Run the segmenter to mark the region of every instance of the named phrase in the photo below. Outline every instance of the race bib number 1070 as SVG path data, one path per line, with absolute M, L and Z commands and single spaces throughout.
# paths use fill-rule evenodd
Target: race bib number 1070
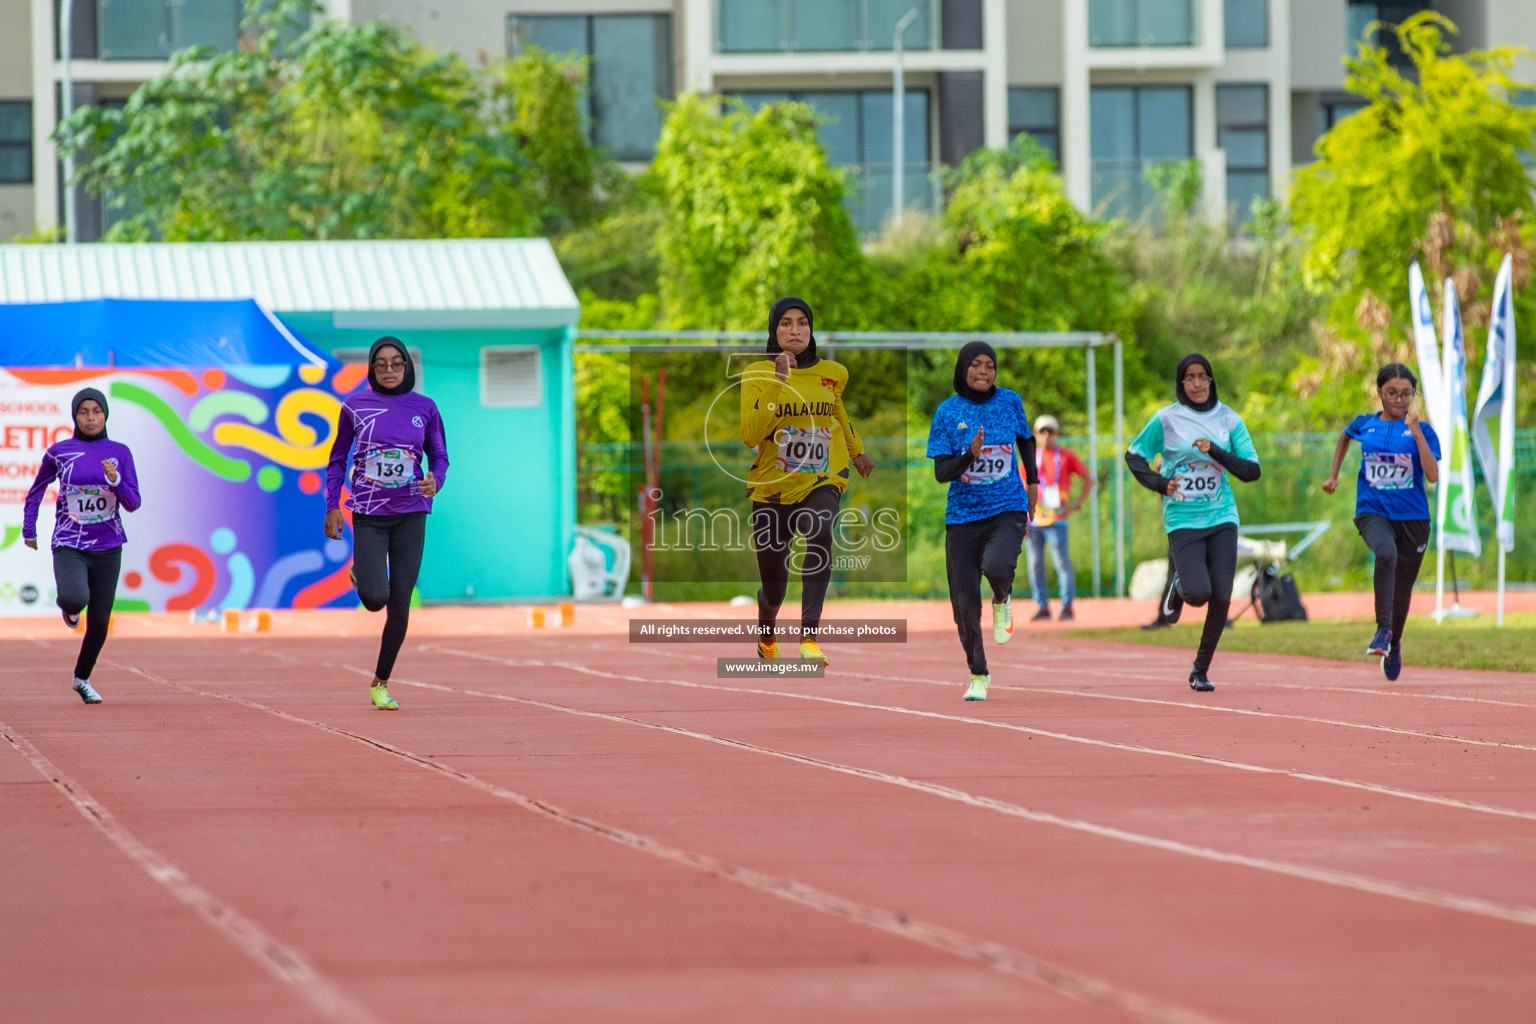
M 404 486 L 414 480 L 415 458 L 413 453 L 407 450 L 398 448 L 382 448 L 369 451 L 364 458 L 364 478 L 377 485 L 391 488 Z
M 831 427 L 818 427 L 800 428 L 791 426 L 783 428 L 776 438 L 777 443 L 776 466 L 779 471 L 789 473 L 795 472 L 824 474 L 829 471 L 831 442 Z

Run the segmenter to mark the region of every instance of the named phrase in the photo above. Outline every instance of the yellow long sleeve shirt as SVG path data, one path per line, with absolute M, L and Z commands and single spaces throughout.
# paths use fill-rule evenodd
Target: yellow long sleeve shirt
M 863 442 L 849 420 L 842 397 L 850 378 L 846 366 L 821 358 L 812 367 L 791 369 L 787 382 L 778 380 L 773 359 L 751 363 L 744 372 L 741 394 L 741 434 L 743 443 L 758 452 L 749 474 L 748 497 L 756 503 L 798 504 L 815 488 L 829 484 L 844 492 L 848 484 L 850 459 L 864 453 Z

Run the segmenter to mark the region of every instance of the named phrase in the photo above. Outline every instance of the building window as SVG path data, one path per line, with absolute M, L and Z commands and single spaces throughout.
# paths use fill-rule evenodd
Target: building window
M 1225 151 L 1227 164 L 1227 202 L 1236 223 L 1242 224 L 1250 217 L 1253 200 L 1270 196 L 1268 88 L 1265 84 L 1217 85 L 1217 146 Z
M 892 51 L 897 22 L 911 9 L 915 0 L 715 0 L 716 51 L 724 53 Z M 931 0 L 908 27 L 903 36 L 903 49 L 934 49 L 941 20 L 941 0 Z
M 1089 27 L 1090 45 L 1097 47 L 1190 46 L 1196 43 L 1196 21 L 1195 0 L 1089 0 Z
M 1224 22 L 1225 44 L 1226 48 L 1267 48 L 1269 24 L 1268 0 L 1224 0 Z
M 1324 101 L 1319 105 L 1318 136 L 1320 137 L 1347 118 L 1365 109 L 1368 104 L 1361 100 L 1350 99 L 1338 101 Z
M 108 60 L 165 59 L 178 50 L 196 46 L 209 46 L 220 51 L 232 51 L 237 47 L 243 7 L 242 0 L 97 0 L 98 51 L 100 58 Z
M 838 92 L 744 92 L 738 95 L 752 110 L 773 102 L 800 101 L 814 108 L 825 119 L 818 129 L 818 137 L 832 165 L 856 169 L 850 212 L 857 226 L 866 231 L 879 230 L 892 207 L 894 190 L 893 157 L 894 136 L 892 92 L 888 89 Z M 908 89 L 904 100 L 904 200 L 908 208 L 934 209 L 930 178 L 929 95 L 926 90 Z
M 1143 87 L 1094 87 L 1090 94 L 1090 129 L 1093 204 L 1108 216 L 1134 218 L 1156 211 L 1156 194 L 1145 178 L 1145 169 L 1153 164 L 1191 159 L 1193 148 L 1192 125 L 1192 92 L 1189 86 L 1151 86 Z
M 1398 25 L 1417 12 L 1432 9 L 1433 5 L 1419 0 L 1379 0 L 1375 2 L 1355 2 L 1351 0 L 1347 7 L 1345 53 L 1351 56 L 1355 55 L 1360 45 L 1365 42 L 1364 36 L 1370 23 L 1379 21 L 1389 25 Z M 1389 63 L 1394 66 L 1405 67 L 1412 63 L 1398 46 L 1395 34 L 1391 32 L 1381 32 L 1374 35 L 1371 42 L 1387 48 Z
M 623 14 L 615 15 L 517 15 L 508 17 L 508 52 L 515 57 L 532 45 L 557 54 L 571 54 L 591 58 L 589 84 L 584 93 L 585 117 L 591 141 L 620 161 L 647 161 L 653 158 L 663 119 L 659 102 L 672 96 L 671 16 L 667 14 Z
M 32 182 L 32 109 L 30 100 L 0 100 L 0 184 L 25 184 Z
M 1049 151 L 1053 160 L 1060 166 L 1059 91 L 1056 87 L 1009 87 L 1008 95 L 1009 143 L 1023 133 L 1029 133 Z

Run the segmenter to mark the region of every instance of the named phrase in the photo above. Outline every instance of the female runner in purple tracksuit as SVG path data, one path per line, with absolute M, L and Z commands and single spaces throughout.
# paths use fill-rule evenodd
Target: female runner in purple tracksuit
M 388 335 L 375 341 L 369 352 L 368 389 L 348 396 L 343 402 L 327 471 L 325 534 L 340 540 L 345 519 L 340 507 L 342 484 L 350 486 L 354 536 L 353 579 L 363 606 L 372 612 L 388 607 L 370 698 L 376 708 L 393 710 L 399 707 L 386 688 L 407 629 L 411 596 L 418 577 L 425 540 L 425 517 L 431 512 L 432 498 L 444 484 L 449 464 L 442 421 L 434 401 L 414 392 L 415 371 L 404 343 Z M 431 468 L 424 471 L 423 455 Z
M 86 704 L 99 704 L 103 700 L 90 683 L 90 675 L 107 636 L 121 564 L 121 546 L 127 541 L 120 513 L 139 509 L 141 500 L 133 458 L 128 446 L 107 438 L 108 402 L 100 391 L 86 387 L 70 401 L 75 434 L 48 447 L 26 499 L 22 532 L 26 546 L 37 549 L 37 518 L 47 485 L 58 480 L 55 524 L 51 540 L 58 603 L 66 624 L 75 629 L 83 609 L 87 609 L 85 634 L 74 671 L 73 688 Z

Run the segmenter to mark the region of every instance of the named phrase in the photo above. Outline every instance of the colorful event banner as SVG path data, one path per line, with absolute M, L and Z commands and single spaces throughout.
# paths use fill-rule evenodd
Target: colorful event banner
M 171 611 L 356 605 L 349 579 L 351 540 L 329 540 L 323 535 L 325 467 L 342 397 L 364 383 L 367 367 L 330 365 L 228 367 L 197 370 L 2 369 L 0 381 L 0 615 L 57 615 L 49 544 L 54 518 L 54 489 L 45 496 L 38 522 L 39 549 L 33 552 L 21 542 L 25 497 L 46 447 L 71 433 L 70 397 L 89 385 L 109 396 L 109 435 L 132 449 L 142 490 L 143 508 L 122 517 L 127 535 L 116 607 L 123 610 Z
M 1466 357 L 1461 317 L 1454 283 L 1448 278 L 1445 283 L 1443 366 L 1442 378 L 1445 389 L 1443 410 L 1445 429 L 1441 434 L 1442 448 L 1438 502 L 1439 545 L 1442 550 L 1461 551 L 1477 557 L 1482 551 L 1475 517 L 1474 482 L 1466 397 Z
M 1505 255 L 1497 276 L 1491 312 L 1486 356 L 1472 426 L 1472 436 L 1497 516 L 1496 536 L 1504 552 L 1512 551 L 1514 538 L 1513 515 L 1514 489 L 1511 485 L 1514 469 L 1516 339 L 1512 287 L 1512 256 Z M 1487 421 L 1496 416 L 1500 419 L 1499 444 L 1495 450 Z
M 1445 400 L 1440 351 L 1433 318 L 1432 305 L 1418 261 L 1413 261 L 1409 271 L 1410 302 L 1413 320 L 1413 331 L 1420 382 L 1420 388 L 1431 425 L 1444 437 L 1449 437 L 1450 433 L 1442 419 Z

